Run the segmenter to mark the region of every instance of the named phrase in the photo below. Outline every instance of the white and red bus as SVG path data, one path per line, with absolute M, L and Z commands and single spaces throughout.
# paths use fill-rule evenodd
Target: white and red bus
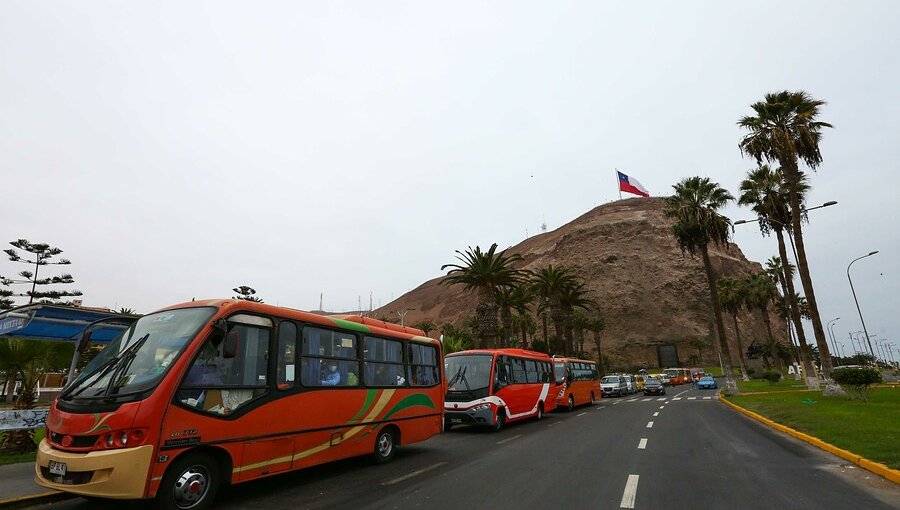
M 556 385 L 553 376 L 552 361 L 548 354 L 519 349 L 483 349 L 457 352 L 446 356 L 444 362 L 447 385 L 444 408 L 445 414 L 445 430 L 457 424 L 470 424 L 488 426 L 498 431 L 508 422 L 534 417 L 539 419 L 556 407 L 555 393 Z
M 441 432 L 443 404 L 440 342 L 426 337 L 422 331 L 357 316 L 329 317 L 249 301 L 215 300 L 180 304 L 140 318 L 94 360 L 53 403 L 48 416 L 46 437 L 40 444 L 35 467 L 37 483 L 48 488 L 88 496 L 119 499 L 153 498 L 159 508 L 190 510 L 210 508 L 221 484 L 242 482 L 353 456 L 372 454 L 379 463 L 390 460 L 399 446 L 425 440 Z
M 595 361 L 570 358 L 553 357 L 553 361 L 555 378 L 557 386 L 556 404 L 558 408 L 564 408 L 570 411 L 577 406 L 587 404 L 593 404 L 595 400 L 601 397 L 600 378 Z

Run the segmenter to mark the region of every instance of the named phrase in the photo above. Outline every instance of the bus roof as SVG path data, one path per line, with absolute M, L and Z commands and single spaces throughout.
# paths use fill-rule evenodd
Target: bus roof
M 355 315 L 322 315 L 295 309 L 250 301 L 233 299 L 212 299 L 208 300 L 196 300 L 165 307 L 159 311 L 183 308 L 209 306 L 219 308 L 221 313 L 225 311 L 246 311 L 269 315 L 330 327 L 338 327 L 364 333 L 372 333 L 390 337 L 431 343 L 437 345 L 441 344 L 438 340 L 425 336 L 424 331 L 414 328 L 397 325 L 366 317 Z
M 556 356 L 552 358 L 554 362 L 563 362 L 568 363 L 572 362 L 591 363 L 596 364 L 596 360 L 591 360 L 575 358 L 571 358 L 561 357 Z
M 546 353 L 515 348 L 498 348 L 496 349 L 475 349 L 460 351 L 445 355 L 448 356 L 481 354 L 521 356 L 519 357 L 549 359 L 551 357 Z

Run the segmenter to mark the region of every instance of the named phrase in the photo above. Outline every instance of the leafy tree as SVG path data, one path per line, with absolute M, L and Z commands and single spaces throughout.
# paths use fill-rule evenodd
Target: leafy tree
M 233 297 L 233 299 L 243 300 L 248 301 L 254 302 L 263 303 L 263 300 L 255 295 L 257 291 L 251 287 L 244 285 L 238 286 L 240 287 L 233 288 L 233 291 L 239 295 Z
M 698 363 L 702 363 L 702 350 L 713 345 L 708 340 L 701 338 L 695 338 L 690 341 L 691 346 L 697 349 L 697 353 Z
M 732 315 L 739 355 L 739 362 L 743 380 L 748 381 L 749 379 L 742 340 L 737 319 L 737 315 L 747 304 L 747 290 L 744 285 L 743 281 L 728 277 L 722 277 L 717 280 L 717 292 L 720 303 L 723 309 Z
M 555 267 L 551 264 L 534 273 L 532 279 L 532 287 L 536 296 L 540 299 L 539 312 L 547 314 L 554 325 L 554 335 L 550 343 L 550 349 L 554 352 L 568 352 L 568 348 L 564 339 L 566 323 L 566 311 L 564 307 L 563 300 L 566 290 L 577 282 L 570 270 L 564 267 Z
M 463 285 L 466 290 L 475 293 L 477 297 L 476 311 L 477 325 L 477 334 L 484 347 L 494 347 L 498 335 L 496 293 L 500 287 L 513 287 L 525 280 L 525 273 L 512 267 L 513 264 L 523 259 L 517 254 L 507 255 L 505 250 L 497 253 L 497 246 L 495 242 L 485 253 L 478 245 L 474 249 L 470 246 L 464 253 L 456 249 L 458 264 L 444 264 L 440 270 L 450 269 L 441 285 Z
M 561 296 L 561 303 L 564 316 L 564 320 L 566 347 L 566 356 L 583 350 L 583 323 L 579 326 L 577 319 L 578 310 L 587 310 L 594 305 L 593 301 L 588 298 L 585 284 L 581 279 L 577 277 L 571 284 L 564 287 Z M 575 339 L 579 339 L 580 348 L 576 350 Z
M 502 327 L 502 334 L 500 340 L 500 347 L 506 347 L 511 345 L 515 342 L 513 330 L 513 310 L 517 311 L 521 313 L 527 313 L 528 306 L 533 298 L 530 288 L 526 281 L 514 286 L 507 285 L 498 287 L 494 294 L 494 301 L 499 308 Z
M 415 325 L 414 327 L 423 331 L 427 337 L 429 333 L 437 328 L 436 324 L 427 319 Z
M 598 370 L 602 375 L 603 371 L 603 360 L 601 352 L 602 342 L 602 333 L 606 327 L 606 322 L 604 318 L 598 315 L 588 320 L 587 325 L 587 329 L 592 332 L 595 346 L 597 351 Z
M 32 243 L 25 239 L 20 239 L 9 243 L 14 247 L 4 250 L 10 261 L 34 266 L 33 271 L 23 270 L 17 274 L 22 279 L 17 279 L 0 276 L 0 284 L 6 287 L 19 284 L 31 284 L 31 290 L 24 293 L 16 293 L 8 289 L 0 289 L 0 309 L 8 309 L 14 307 L 14 302 L 11 298 L 16 296 L 29 298 L 29 304 L 37 300 L 53 303 L 65 297 L 81 296 L 82 292 L 75 290 L 43 290 L 49 285 L 62 285 L 75 283 L 72 275 L 67 273 L 54 276 L 39 277 L 41 267 L 49 265 L 70 265 L 71 261 L 67 259 L 52 260 L 57 256 L 63 253 L 63 250 L 45 243 Z M 31 255 L 23 258 L 14 248 L 17 248 Z
M 784 305 L 789 312 L 788 316 L 797 333 L 799 346 L 807 345 L 804 329 L 801 320 L 802 316 L 796 305 L 789 297 L 795 294 L 793 279 L 793 265 L 789 262 L 784 237 L 784 231 L 791 232 L 791 211 L 788 187 L 783 174 L 780 170 L 771 170 L 768 165 L 760 165 L 757 169 L 750 171 L 740 187 L 741 192 L 738 204 L 750 207 L 757 215 L 759 227 L 764 236 L 774 231 L 778 242 L 779 256 L 771 258 L 766 269 L 774 280 L 781 284 Z M 799 200 L 802 204 L 809 188 L 802 174 L 794 187 Z M 805 373 L 813 375 L 812 364 L 803 347 L 798 354 L 798 361 L 803 364 Z M 816 385 L 807 377 L 807 384 L 813 389 Z
M 865 367 L 866 368 L 840 368 L 834 371 L 832 375 L 834 380 L 853 398 L 868 403 L 868 392 L 872 385 L 883 382 L 882 375 L 878 369 Z
M 769 307 L 775 300 L 777 296 L 777 290 L 773 282 L 766 273 L 754 273 L 745 278 L 744 285 L 747 293 L 746 298 L 746 303 L 750 309 L 760 311 L 763 316 L 767 331 L 767 344 L 768 348 L 764 350 L 764 360 L 766 364 L 766 368 L 769 368 L 769 359 L 774 358 L 779 367 L 779 371 L 783 371 L 780 358 L 774 355 L 774 348 L 775 340 L 771 326 L 771 319 L 769 313 Z
M 831 377 L 832 363 L 824 330 L 821 321 L 808 265 L 802 233 L 803 210 L 800 189 L 802 185 L 803 172 L 799 169 L 799 161 L 803 162 L 814 171 L 823 161 L 819 146 L 823 129 L 833 127 L 829 123 L 818 120 L 821 107 L 825 105 L 825 101 L 815 99 L 803 91 L 785 91 L 767 94 L 764 100 L 750 105 L 756 115 L 739 118 L 738 125 L 748 131 L 739 144 L 742 153 L 755 158 L 759 164 L 763 161 L 778 162 L 785 177 L 791 213 L 791 233 L 794 237 L 797 254 L 797 262 L 804 293 L 809 302 L 812 323 L 817 345 L 820 350 L 823 373 L 827 380 Z
M 140 315 L 134 310 L 130 308 L 122 307 L 116 312 L 121 315 L 132 316 L 136 316 Z
M 443 335 L 443 350 L 445 355 L 455 352 L 471 349 L 474 343 L 471 335 L 468 331 L 456 327 L 450 323 L 444 323 L 441 327 Z
M 665 215 L 673 221 L 672 231 L 676 241 L 683 252 L 690 253 L 692 257 L 699 251 L 703 260 L 719 342 L 722 351 L 726 382 L 724 391 L 726 395 L 738 394 L 738 390 L 733 377 L 732 362 L 726 336 L 716 289 L 716 277 L 708 252 L 709 243 L 727 245 L 730 239 L 731 221 L 718 212 L 733 198 L 729 192 L 707 178 L 691 177 L 683 180 L 673 186 L 675 193 L 666 199 Z

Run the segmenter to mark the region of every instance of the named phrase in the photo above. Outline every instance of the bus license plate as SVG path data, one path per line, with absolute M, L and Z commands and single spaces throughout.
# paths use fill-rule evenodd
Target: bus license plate
M 449 421 L 451 421 L 451 423 L 462 423 L 462 419 L 460 418 L 453 418 Z
M 65 463 L 54 461 L 49 461 L 49 472 L 56 475 L 65 476 L 67 471 L 67 466 Z

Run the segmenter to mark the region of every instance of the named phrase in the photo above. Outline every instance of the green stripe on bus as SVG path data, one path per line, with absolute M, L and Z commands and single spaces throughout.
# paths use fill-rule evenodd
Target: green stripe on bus
M 435 409 L 434 403 L 428 395 L 422 394 L 413 394 L 406 397 L 399 402 L 384 416 L 383 420 L 388 420 L 391 416 L 404 409 L 415 406 L 423 406 Z
M 373 389 L 369 389 L 366 393 L 366 399 L 363 405 L 357 413 L 347 422 L 350 423 L 355 421 L 359 418 L 368 410 L 375 398 L 377 394 L 378 390 Z
M 337 318 L 325 317 L 337 325 L 343 328 L 366 333 L 370 333 L 372 329 L 362 324 Z

